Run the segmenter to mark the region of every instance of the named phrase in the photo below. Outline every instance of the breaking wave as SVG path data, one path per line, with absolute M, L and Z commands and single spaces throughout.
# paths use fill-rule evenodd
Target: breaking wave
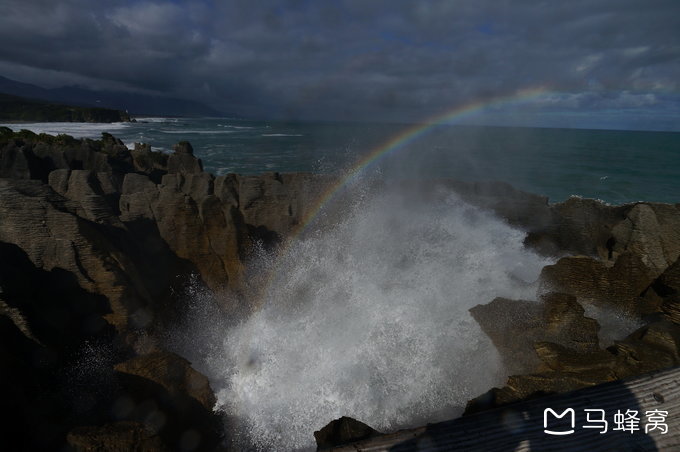
M 182 352 L 208 375 L 218 398 L 218 407 L 230 416 L 230 439 L 242 448 L 281 450 L 314 448 L 313 432 L 339 416 L 351 416 L 383 432 L 459 415 L 468 400 L 503 382 L 505 375 L 496 350 L 467 311 L 471 307 L 491 301 L 495 296 L 535 299 L 535 281 L 547 261 L 523 247 L 524 233 L 450 194 L 427 200 L 391 193 L 359 197 L 336 225 L 311 231 L 294 241 L 283 255 L 277 258 L 264 254 L 259 261 L 260 270 L 274 273 L 263 291 L 261 308 L 236 322 L 221 321 L 204 294 L 194 294 L 187 335 L 180 335 Z
M 38 134 L 44 133 L 53 135 L 66 134 L 78 138 L 87 138 L 85 137 L 95 138 L 100 137 L 102 132 L 110 132 L 117 133 L 129 128 L 131 123 L 126 122 L 112 123 L 86 123 L 64 122 L 52 122 L 48 123 L 27 123 L 15 124 L 11 123 L 5 124 L 0 124 L 0 126 L 8 127 L 16 131 L 26 129 Z

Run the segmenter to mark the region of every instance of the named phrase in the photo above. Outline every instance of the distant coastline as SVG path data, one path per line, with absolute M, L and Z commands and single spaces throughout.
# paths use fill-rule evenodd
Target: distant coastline
M 0 94 L 0 121 L 11 123 L 36 122 L 74 122 L 97 123 L 128 122 L 133 121 L 128 113 L 118 110 L 94 107 L 82 107 L 55 103 L 5 94 Z

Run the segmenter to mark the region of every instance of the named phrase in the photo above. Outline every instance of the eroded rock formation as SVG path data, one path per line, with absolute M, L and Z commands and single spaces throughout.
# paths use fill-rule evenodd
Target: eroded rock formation
M 190 362 L 161 349 L 154 337 L 183 312 L 183 288 L 189 278 L 217 291 L 227 291 L 232 304 L 249 304 L 242 295 L 247 262 L 254 246 L 273 247 L 296 227 L 326 180 L 313 175 L 213 176 L 204 172 L 189 143 L 179 143 L 172 155 L 152 152 L 148 146 L 138 145 L 131 151 L 108 133 L 100 140 L 78 140 L 65 136 L 54 137 L 1 129 L 0 134 L 0 369 L 7 392 L 5 408 L 13 413 L 12 421 L 2 427 L 25 434 L 8 436 L 17 440 L 16 449 L 59 449 L 67 443 L 77 450 L 127 450 L 132 443 L 144 450 L 214 450 L 221 445 L 223 421 L 211 411 L 216 401 L 206 378 L 192 368 Z
M 519 221 L 529 229 L 528 244 L 562 257 L 553 265 L 545 266 L 540 277 L 542 303 L 508 300 L 499 300 L 473 308 L 471 312 L 498 348 L 513 373 L 504 388 L 495 388 L 469 403 L 467 413 L 473 412 L 555 392 L 563 392 L 665 368 L 680 365 L 680 325 L 678 317 L 678 269 L 680 265 L 680 205 L 641 203 L 619 206 L 608 206 L 594 201 L 572 198 L 566 202 L 549 206 L 551 222 L 537 225 L 530 217 Z M 586 324 L 596 322 L 583 316 L 583 307 L 592 307 L 616 316 L 623 315 L 643 325 L 631 334 L 619 338 L 606 348 L 592 340 L 593 329 Z M 578 308 L 569 312 L 564 310 L 550 320 L 542 313 L 551 309 L 551 299 L 570 299 Z M 555 327 L 556 321 L 563 336 L 550 336 Z

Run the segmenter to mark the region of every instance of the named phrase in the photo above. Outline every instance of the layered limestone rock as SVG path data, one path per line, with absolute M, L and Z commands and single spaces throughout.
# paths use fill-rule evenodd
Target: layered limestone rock
M 655 271 L 644 264 L 640 256 L 629 251 L 617 257 L 613 263 L 585 256 L 573 256 L 561 258 L 556 264 L 544 267 L 541 274 L 542 291 L 557 291 L 574 295 L 583 305 L 592 304 L 614 308 L 623 312 L 628 312 L 638 314 L 646 314 L 658 311 L 659 305 L 658 299 L 649 297 L 645 300 L 643 296 L 645 291 L 655 279 L 654 275 Z
M 533 373 L 510 376 L 504 387 L 493 389 L 469 402 L 466 409 L 467 414 L 553 393 L 560 393 L 680 365 L 680 326 L 671 322 L 663 320 L 648 324 L 608 348 L 589 351 L 580 351 L 551 342 L 534 342 L 534 347 L 539 363 L 533 369 Z
M 111 303 L 110 323 L 124 329 L 134 312 L 140 309 L 154 311 L 176 275 L 195 273 L 213 290 L 240 290 L 244 284 L 245 265 L 254 246 L 272 247 L 293 231 L 305 216 L 315 197 L 328 182 L 327 178 L 304 174 L 249 176 L 230 175 L 215 177 L 203 171 L 189 143 L 180 143 L 170 156 L 154 152 L 139 144 L 133 152 L 126 149 L 119 140 L 107 135 L 100 141 L 40 137 L 23 133 L 4 136 L 0 142 L 5 170 L 1 175 L 15 177 L 0 180 L 0 214 L 4 215 L 0 229 L 0 241 L 20 246 L 36 266 L 48 270 L 57 267 L 73 272 L 84 289 L 107 296 Z M 13 157 L 17 152 L 30 161 L 42 161 L 42 165 L 28 165 L 25 172 Z
M 271 249 L 292 233 L 329 180 L 313 175 L 213 176 L 204 172 L 189 143 L 179 143 L 174 154 L 160 154 L 141 144 L 130 151 L 119 141 L 106 133 L 101 140 L 77 140 L 65 136 L 53 137 L 3 129 L 0 134 L 0 357 L 3 380 L 21 389 L 6 398 L 7 408 L 17 414 L 7 428 L 17 431 L 30 430 L 37 434 L 24 436 L 17 448 L 61 449 L 67 442 L 78 451 L 117 446 L 126 450 L 130 444 L 149 450 L 217 450 L 223 423 L 212 411 L 215 399 L 206 379 L 181 358 L 164 350 L 156 338 L 184 312 L 184 286 L 189 279 L 238 296 L 245 284 L 248 259 L 255 249 Z M 65 385 L 74 379 L 66 375 L 78 374 L 87 390 L 75 396 Z M 94 367 L 78 368 L 83 355 L 101 362 Z M 225 297 L 230 303 L 250 303 L 243 296 Z M 40 388 L 55 387 L 56 397 L 46 397 Z
M 79 452 L 102 451 L 117 451 L 132 450 L 142 452 L 163 452 L 172 450 L 165 445 L 160 437 L 145 425 L 139 422 L 123 421 L 100 426 L 88 426 L 78 427 L 69 432 L 67 437 L 68 445 L 74 450 Z
M 541 272 L 539 294 L 543 294 L 541 302 L 498 299 L 489 304 L 475 307 L 470 312 L 496 345 L 511 375 L 504 388 L 495 388 L 470 402 L 467 409 L 468 413 L 554 392 L 563 392 L 680 364 L 677 341 L 680 300 L 678 293 L 680 242 L 680 204 L 637 203 L 620 206 L 610 206 L 598 201 L 573 197 L 562 203 L 543 205 L 536 199 L 529 205 L 515 199 L 531 199 L 515 193 L 513 204 L 519 208 L 516 212 L 504 212 L 502 204 L 494 205 L 483 196 L 470 196 L 471 202 L 492 208 L 499 215 L 529 232 L 525 244 L 545 254 L 560 257 L 555 264 L 546 266 Z M 569 342 L 569 337 L 550 338 L 551 324 L 541 313 L 551 307 L 545 297 L 554 297 L 557 292 L 561 298 L 568 297 L 579 306 L 571 315 L 564 311 L 555 317 L 559 324 L 568 324 L 576 312 L 583 314 L 583 307 L 592 307 L 615 316 L 621 315 L 644 324 L 641 328 L 605 349 L 599 348 L 596 341 L 585 339 L 600 327 L 590 318 L 591 326 L 577 323 L 572 332 L 581 331 L 582 336 Z
M 382 434 L 366 424 L 349 417 L 344 416 L 332 421 L 314 434 L 318 450 L 322 450 L 344 444 L 367 439 Z
M 542 297 L 543 303 L 497 299 L 492 304 L 474 307 L 470 312 L 490 337 L 503 357 L 509 371 L 514 373 L 502 388 L 496 388 L 468 403 L 466 414 L 556 392 L 563 392 L 680 365 L 680 324 L 678 320 L 678 290 L 680 286 L 680 260 L 675 261 L 656 277 L 661 262 L 642 258 L 640 249 L 630 248 L 609 262 L 586 256 L 564 257 L 554 265 L 545 267 L 541 276 L 544 291 L 548 287 L 562 291 L 559 295 L 551 293 Z M 636 318 L 645 325 L 604 349 L 598 347 L 597 339 L 592 337 L 599 327 L 593 319 L 589 325 L 584 322 L 583 307 L 591 304 L 607 308 L 616 315 L 624 314 Z M 652 235 L 654 241 L 647 237 L 641 242 L 661 244 L 667 239 Z M 559 309 L 553 309 L 551 298 L 564 300 Z M 555 325 L 564 335 L 550 338 L 550 332 L 555 330 Z M 556 314 L 540 319 L 540 314 L 551 310 Z
M 216 404 L 216 400 L 207 378 L 192 368 L 190 363 L 185 359 L 173 353 L 162 351 L 137 356 L 114 366 L 116 371 L 145 378 L 160 385 L 171 394 L 187 394 L 208 410 L 212 410 Z
M 501 354 L 508 372 L 515 373 L 536 368 L 539 363 L 533 347 L 536 342 L 550 342 L 561 345 L 577 353 L 586 353 L 598 350 L 598 332 L 599 326 L 596 321 L 584 316 L 584 309 L 576 301 L 576 297 L 559 293 L 551 293 L 543 296 L 540 301 L 513 300 L 498 298 L 486 305 L 478 305 L 469 311 L 492 341 Z
M 673 323 L 680 324 L 680 258 L 676 263 L 669 267 L 653 284 L 648 291 L 653 297 L 661 299 L 661 309 L 665 317 L 672 321 Z

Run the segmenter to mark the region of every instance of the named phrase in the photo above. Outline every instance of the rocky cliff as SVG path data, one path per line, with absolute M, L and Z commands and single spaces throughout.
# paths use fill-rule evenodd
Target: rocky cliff
M 510 370 L 520 375 L 511 376 L 504 388 L 494 389 L 470 403 L 467 411 L 472 412 L 546 394 L 571 390 L 674 366 L 680 365 L 680 327 L 676 310 L 678 291 L 676 278 L 680 262 L 680 204 L 637 203 L 620 206 L 611 206 L 591 200 L 572 198 L 567 201 L 507 218 L 529 231 L 526 243 L 541 251 L 561 258 L 553 265 L 545 266 L 540 277 L 540 302 L 498 299 L 471 309 L 471 313 L 496 345 Z M 602 314 L 603 319 L 623 319 L 640 327 L 626 337 L 611 338 L 603 325 L 585 315 L 585 311 Z
M 12 420 L 2 426 L 17 440 L 17 449 L 56 449 L 67 443 L 79 450 L 125 450 L 133 444 L 141 450 L 211 450 L 219 445 L 223 422 L 212 411 L 214 398 L 207 381 L 182 358 L 159 348 L 154 338 L 182 312 L 184 286 L 189 278 L 215 291 L 230 291 L 235 303 L 250 303 L 243 295 L 245 268 L 254 246 L 271 247 L 284 238 L 306 213 L 305 209 L 326 181 L 314 175 L 213 176 L 204 172 L 189 143 L 179 143 L 172 155 L 157 153 L 140 144 L 132 151 L 107 133 L 101 140 L 76 140 L 65 135 L 57 137 L 0 129 L 0 371 L 5 390 L 5 406 Z
M 0 363 L 6 412 L 11 414 L 3 437 L 16 439 L 16 449 L 58 449 L 67 445 L 76 450 L 217 450 L 221 443 L 224 422 L 213 413 L 214 396 L 208 382 L 188 361 L 161 348 L 155 338 L 184 311 L 186 281 L 196 281 L 214 292 L 229 292 L 231 306 L 222 306 L 224 311 L 249 309 L 256 301 L 249 297 L 249 262 L 256 249 L 273 249 L 298 228 L 332 180 L 326 176 L 303 174 L 228 175 L 216 177 L 204 172 L 189 143 L 179 142 L 172 154 L 158 153 L 141 144 L 130 150 L 110 134 L 95 140 L 17 132 L 4 128 L 0 130 Z M 561 259 L 542 271 L 540 300 L 482 300 L 471 312 L 496 345 L 514 375 L 506 385 L 471 402 L 467 411 L 478 411 L 546 393 L 564 391 L 680 364 L 680 261 L 680 205 L 645 203 L 616 206 L 576 198 L 551 206 L 544 197 L 523 193 L 503 184 L 435 181 L 430 185 L 455 191 L 473 204 L 494 211 L 511 224 L 528 231 L 526 245 Z M 584 314 L 592 308 L 622 311 L 643 325 L 631 335 L 603 348 L 599 323 Z
M 540 276 L 537 300 L 513 300 L 501 298 L 485 301 L 470 310 L 473 317 L 492 340 L 511 375 L 503 387 L 493 389 L 468 402 L 465 413 L 471 420 L 461 419 L 442 424 L 442 431 L 423 445 L 411 439 L 431 427 L 381 436 L 373 441 L 349 434 L 317 442 L 321 449 L 345 444 L 340 450 L 448 450 L 454 444 L 475 444 L 470 448 L 484 450 L 475 433 L 463 426 L 475 425 L 516 410 L 523 411 L 527 401 L 591 387 L 586 403 L 612 396 L 606 391 L 616 382 L 668 368 L 676 376 L 680 358 L 680 204 L 640 203 L 612 206 L 593 200 L 572 198 L 564 202 L 550 205 L 546 198 L 520 192 L 507 185 L 494 183 L 467 184 L 453 181 L 439 181 L 475 205 L 491 210 L 510 223 L 528 232 L 525 244 L 539 252 L 557 258 L 555 264 L 544 267 Z M 601 319 L 637 325 L 631 333 L 620 337 L 611 335 L 611 325 L 603 324 L 586 315 L 586 311 L 600 314 Z M 653 404 L 667 407 L 675 404 L 655 392 Z M 621 448 L 635 448 L 639 438 L 622 438 Z M 458 437 L 454 442 L 439 444 L 441 437 Z M 494 425 L 488 429 L 509 432 L 505 428 Z M 568 447 L 583 448 L 583 443 L 575 442 Z M 631 398 L 629 404 L 637 404 L 642 400 Z M 542 409 L 546 406 L 538 402 L 532 406 Z M 674 383 L 662 387 L 676 389 Z M 566 395 L 561 399 L 572 403 Z M 540 443 L 545 437 L 534 438 Z
M 44 122 L 95 122 L 104 123 L 130 121 L 130 116 L 124 111 L 105 108 L 76 106 L 53 103 L 40 100 L 26 98 L 0 93 L 0 121 L 6 121 L 15 122 L 19 121 Z

